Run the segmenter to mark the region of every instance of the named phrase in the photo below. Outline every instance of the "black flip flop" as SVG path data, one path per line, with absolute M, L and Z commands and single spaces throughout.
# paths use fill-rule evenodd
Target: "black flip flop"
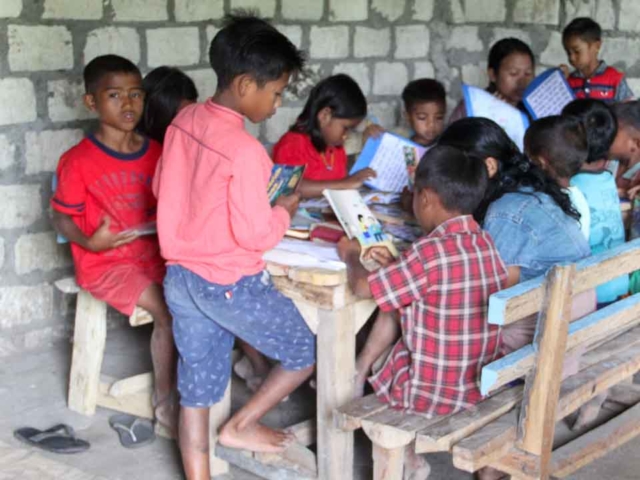
M 109 422 L 110 426 L 118 433 L 121 444 L 126 448 L 138 448 L 153 443 L 156 437 L 153 423 L 149 420 L 125 414 L 120 414 L 110 417 Z
M 20 428 L 14 431 L 14 437 L 24 443 L 50 452 L 62 454 L 68 454 L 77 453 L 88 450 L 90 446 L 89 442 L 76 438 L 73 428 L 65 424 L 59 424 L 43 431 L 29 427 Z

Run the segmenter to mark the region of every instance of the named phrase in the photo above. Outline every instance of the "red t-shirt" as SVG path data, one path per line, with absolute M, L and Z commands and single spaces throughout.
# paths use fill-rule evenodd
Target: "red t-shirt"
M 310 138 L 307 134 L 290 131 L 283 136 L 274 147 L 273 152 L 274 163 L 289 165 L 307 165 L 303 178 L 315 181 L 333 181 L 345 179 L 347 175 L 347 156 L 343 147 L 329 147 L 322 153 L 318 152 L 313 145 Z
M 90 135 L 63 154 L 57 168 L 58 185 L 51 201 L 52 208 L 61 213 L 71 216 L 76 224 L 86 236 L 92 235 L 106 216 L 111 217 L 110 230 L 117 232 L 155 220 L 157 203 L 152 191 L 152 178 L 163 147 L 153 140 L 147 140 L 141 150 L 132 154 L 123 154 L 113 151 Z M 116 263 L 139 263 L 156 262 L 160 260 L 157 235 L 145 235 L 128 244 L 112 250 L 96 253 L 84 249 L 75 243 L 71 245 L 78 285 L 82 286 L 97 281 L 107 269 Z

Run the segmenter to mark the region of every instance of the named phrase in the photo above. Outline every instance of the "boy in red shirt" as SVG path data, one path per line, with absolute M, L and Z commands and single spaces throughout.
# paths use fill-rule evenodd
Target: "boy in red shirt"
M 623 72 L 609 66 L 603 61 L 598 59 L 599 54 L 602 43 L 602 34 L 600 25 L 590 18 L 582 17 L 575 19 L 567 25 L 563 31 L 563 44 L 570 63 L 576 69 L 569 74 L 567 65 L 561 65 L 570 85 L 578 99 L 585 98 L 590 98 L 604 101 L 609 103 L 627 100 L 633 97 L 633 93 L 627 83 Z
M 267 452 L 283 451 L 293 439 L 292 435 L 269 428 L 259 423 L 263 415 L 311 375 L 315 361 L 315 338 L 291 300 L 276 290 L 265 267 L 263 254 L 281 241 L 297 208 L 299 195 L 280 196 L 272 208 L 267 195 L 267 187 L 273 164 L 263 146 L 244 129 L 245 117 L 257 124 L 275 113 L 292 73 L 300 70 L 304 62 L 302 54 L 287 38 L 266 22 L 254 16 L 229 16 L 227 25 L 212 40 L 209 53 L 210 63 L 218 78 L 216 94 L 204 103 L 184 107 L 167 130 L 162 156 L 154 181 L 154 190 L 158 198 L 158 229 L 162 252 L 168 266 L 164 285 L 167 301 L 174 320 L 174 335 L 179 354 L 178 375 L 181 408 L 180 421 L 180 448 L 186 475 L 189 480 L 209 478 L 209 407 L 222 399 L 230 379 L 232 342 L 238 337 L 278 363 L 255 394 L 220 430 L 219 442 L 228 447 Z
M 165 271 L 164 262 L 160 255 L 156 235 L 139 236 L 131 229 L 156 219 L 156 201 L 151 188 L 152 179 L 161 150 L 160 144 L 134 132 L 142 113 L 144 94 L 140 72 L 132 62 L 115 54 L 96 57 L 84 68 L 85 106 L 98 115 L 99 129 L 62 155 L 57 170 L 58 185 L 51 201 L 54 228 L 70 241 L 75 267 L 77 283 L 96 298 L 105 302 L 126 315 L 131 315 L 137 305 L 150 312 L 154 319 L 151 350 L 155 379 L 154 407 L 157 420 L 169 428 L 174 428 L 176 419 L 173 395 L 175 362 L 171 318 L 163 297 L 162 284 Z

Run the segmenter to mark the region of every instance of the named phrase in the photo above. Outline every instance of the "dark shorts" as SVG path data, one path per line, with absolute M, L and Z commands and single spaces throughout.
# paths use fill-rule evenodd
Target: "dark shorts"
M 276 290 L 267 272 L 242 278 L 234 285 L 220 285 L 211 283 L 187 269 L 173 264 L 167 269 L 164 285 L 166 301 L 173 317 L 173 329 L 175 342 L 179 353 L 178 372 L 178 387 L 181 397 L 181 405 L 188 407 L 208 407 L 217 402 L 223 397 L 231 374 L 231 354 L 235 337 L 240 338 L 268 357 L 280 362 L 286 370 L 299 370 L 315 364 L 315 338 L 292 301 Z

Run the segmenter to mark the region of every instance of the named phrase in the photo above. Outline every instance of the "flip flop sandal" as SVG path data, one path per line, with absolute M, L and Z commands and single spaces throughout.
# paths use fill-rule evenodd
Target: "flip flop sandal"
M 68 454 L 77 453 L 88 450 L 90 446 L 89 442 L 76 438 L 73 428 L 64 424 L 59 424 L 43 431 L 29 427 L 20 428 L 14 431 L 14 437 L 24 443 L 50 452 L 62 454 Z
M 153 424 L 150 420 L 144 419 L 130 415 L 124 414 L 120 414 L 110 417 L 109 422 L 110 426 L 118 433 L 121 445 L 127 448 L 138 448 L 153 443 L 156 437 Z

